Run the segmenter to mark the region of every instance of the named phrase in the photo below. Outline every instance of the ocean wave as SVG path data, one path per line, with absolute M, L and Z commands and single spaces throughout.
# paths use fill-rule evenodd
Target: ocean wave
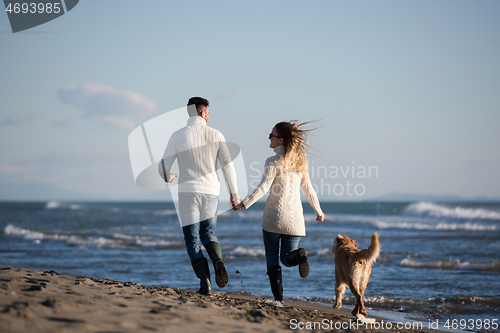
M 55 201 L 50 201 L 46 203 L 45 208 L 46 209 L 58 209 L 62 206 L 61 205 L 59 202 Z
M 176 249 L 184 247 L 184 243 L 180 241 L 170 241 L 146 236 L 119 234 L 113 234 L 112 237 L 98 236 L 94 237 L 90 236 L 59 234 L 55 233 L 43 233 L 35 230 L 25 229 L 9 224 L 4 229 L 4 234 L 8 236 L 20 237 L 27 240 L 31 240 L 36 244 L 40 244 L 42 240 L 58 240 L 66 242 L 67 244 L 83 246 L 95 246 L 101 248 L 116 248 L 125 249 L 145 247 L 155 247 Z
M 421 300 L 409 298 L 397 298 L 382 296 L 364 296 L 365 306 L 381 309 L 394 310 L 408 312 L 434 314 L 438 313 L 442 315 L 451 313 L 455 314 L 462 313 L 482 313 L 500 306 L 500 299 L 491 297 L 466 296 L 429 298 Z M 343 300 L 345 304 L 355 304 L 356 300 L 354 296 L 350 296 Z
M 224 216 L 227 217 L 237 218 L 243 220 L 251 220 L 262 221 L 263 211 L 251 211 L 241 210 L 237 212 L 233 212 L 229 211 L 222 214 L 220 214 Z
M 328 256 L 333 256 L 333 253 L 331 248 L 324 248 L 320 250 L 315 254 L 319 257 Z M 312 255 L 312 251 L 311 253 L 310 251 L 308 255 Z
M 176 248 L 180 248 L 184 247 L 184 243 L 180 241 L 176 242 L 177 241 L 169 241 L 162 239 L 155 239 L 149 236 L 131 235 L 115 233 L 112 238 L 115 240 L 123 240 L 129 245 L 135 246 L 152 247 Z
M 316 222 L 317 215 L 316 214 L 306 213 L 304 215 L 304 220 L 306 223 L 309 222 Z
M 372 223 L 378 228 L 381 229 L 395 228 L 398 229 L 408 229 L 425 230 L 429 230 L 434 229 L 435 226 L 433 225 L 422 223 L 400 222 L 389 222 L 378 220 L 377 220 Z
M 429 217 L 452 219 L 493 220 L 500 220 L 500 212 L 492 211 L 480 208 L 464 208 L 459 206 L 452 208 L 440 205 L 430 202 L 419 202 L 408 205 L 402 213 L 402 215 L 410 216 Z
M 10 236 L 17 236 L 22 237 L 26 239 L 32 240 L 36 240 L 43 239 L 45 235 L 43 233 L 26 229 L 21 228 L 14 226 L 11 223 L 4 228 L 4 234 Z
M 253 257 L 260 256 L 265 256 L 265 250 L 262 248 L 256 248 L 258 249 L 253 248 L 249 248 L 241 246 L 238 246 L 230 252 L 230 255 L 249 256 Z
M 438 313 L 442 315 L 451 313 L 455 314 L 460 313 L 482 313 L 492 311 L 500 306 L 500 298 L 490 297 L 469 296 L 447 297 L 436 297 L 424 299 L 402 298 L 374 295 L 372 296 L 364 296 L 363 299 L 366 307 L 383 310 L 400 311 L 412 313 Z M 335 297 L 331 298 L 300 297 L 296 296 L 291 299 L 300 301 L 304 301 L 325 304 L 331 304 L 335 303 Z M 356 300 L 355 296 L 349 295 L 345 295 L 342 300 L 343 304 L 350 305 L 356 305 Z
M 404 267 L 417 268 L 428 268 L 432 269 L 453 270 L 462 270 L 485 271 L 489 271 L 500 272 L 500 261 L 484 262 L 472 262 L 462 261 L 458 259 L 452 260 L 442 260 L 427 262 L 420 261 L 410 258 L 405 258 L 400 262 L 400 266 Z
M 116 213 L 121 213 L 122 211 L 122 209 L 115 207 L 109 207 L 111 208 L 107 208 L 101 209 L 105 212 Z
M 64 203 L 57 201 L 48 201 L 45 206 L 45 209 L 49 210 L 58 209 L 62 209 L 79 210 L 84 209 L 84 206 L 79 204 Z
M 100 205 L 96 205 L 90 204 L 86 205 L 78 203 L 72 203 L 57 201 L 48 201 L 45 205 L 45 210 L 87 210 L 95 212 L 110 213 L 120 214 L 137 215 L 143 215 L 166 216 L 176 216 L 177 214 L 176 209 L 138 209 L 130 208 L 108 207 Z
M 373 223 L 377 228 L 382 229 L 394 228 L 399 229 L 405 229 L 428 230 L 458 230 L 481 231 L 495 231 L 499 230 L 499 227 L 495 225 L 488 225 L 476 223 L 442 223 L 432 224 L 417 222 L 389 222 L 378 220 L 373 221 Z
M 153 215 L 161 216 L 176 215 L 177 215 L 177 211 L 174 209 L 167 209 L 165 210 L 157 210 L 152 212 Z

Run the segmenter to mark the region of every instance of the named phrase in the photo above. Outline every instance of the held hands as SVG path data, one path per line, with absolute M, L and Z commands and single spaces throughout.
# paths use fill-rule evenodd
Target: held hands
M 167 181 L 167 183 L 171 183 L 177 176 L 177 174 L 173 174 L 171 173 L 170 172 L 169 177 Z
M 243 208 L 243 204 L 241 203 L 241 199 L 236 192 L 234 195 L 231 192 L 230 204 L 234 211 L 238 211 Z M 240 208 L 237 208 L 238 207 Z
M 244 206 L 242 202 L 239 203 L 233 207 L 233 209 L 234 211 L 238 211 L 242 209 Z
M 324 221 L 325 215 L 323 212 L 321 215 L 317 215 L 317 216 L 316 220 L 322 222 Z

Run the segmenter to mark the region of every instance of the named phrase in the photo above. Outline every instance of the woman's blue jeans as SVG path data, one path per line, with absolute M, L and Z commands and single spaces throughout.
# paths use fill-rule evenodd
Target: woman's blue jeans
M 267 267 L 278 266 L 280 260 L 287 267 L 292 266 L 288 264 L 286 259 L 289 254 L 298 248 L 298 245 L 301 237 L 274 233 L 268 232 L 263 229 L 263 238 L 264 242 L 266 259 Z M 280 249 L 280 239 L 281 241 L 281 252 Z

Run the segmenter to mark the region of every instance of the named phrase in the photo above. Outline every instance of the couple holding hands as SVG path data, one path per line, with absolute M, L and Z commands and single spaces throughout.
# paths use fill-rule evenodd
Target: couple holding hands
M 178 209 L 186 246 L 195 273 L 200 280 L 200 294 L 211 294 L 210 272 L 207 259 L 202 255 L 201 243 L 211 258 L 215 271 L 217 285 L 222 288 L 228 283 L 228 276 L 222 258 L 222 251 L 215 234 L 218 200 L 220 185 L 216 172 L 216 163 L 218 159 L 231 194 L 231 204 L 234 211 L 248 208 L 270 191 L 262 218 L 263 237 L 268 274 L 275 305 L 283 306 L 283 293 L 282 274 L 280 262 L 287 267 L 298 266 L 300 275 L 303 279 L 309 275 L 309 264 L 305 250 L 298 247 L 300 238 L 305 235 L 305 224 L 300 194 L 300 187 L 317 215 L 316 220 L 323 222 L 324 216 L 309 177 L 307 166 L 308 139 L 306 130 L 301 127 L 308 123 L 282 122 L 276 124 L 269 135 L 270 146 L 276 154 L 266 159 L 262 181 L 245 199 L 241 200 L 237 192 L 235 171 L 222 134 L 218 131 L 205 125 L 209 118 L 209 101 L 200 97 L 192 97 L 188 103 L 189 118 L 187 126 L 174 133 L 169 141 L 163 158 L 158 167 L 158 171 L 165 181 L 170 182 L 177 176 L 169 173 L 175 158 L 179 165 L 179 204 Z

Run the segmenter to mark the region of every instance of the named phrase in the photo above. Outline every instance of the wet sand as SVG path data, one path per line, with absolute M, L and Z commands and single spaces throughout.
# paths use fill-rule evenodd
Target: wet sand
M 356 318 L 351 314 L 349 309 L 335 309 L 329 306 L 297 301 L 285 301 L 285 307 L 277 308 L 254 296 L 233 294 L 213 294 L 209 296 L 200 295 L 193 291 L 167 287 L 150 287 L 133 283 L 62 274 L 52 271 L 37 271 L 4 267 L 0 271 L 0 332 L 186 332 L 283 332 L 287 331 L 326 332 L 354 331 L 359 332 L 438 332 L 430 329 L 409 330 L 403 329 L 375 329 L 381 326 L 382 319 L 377 318 L 378 326 L 357 325 Z M 303 325 L 305 329 L 298 330 Z

